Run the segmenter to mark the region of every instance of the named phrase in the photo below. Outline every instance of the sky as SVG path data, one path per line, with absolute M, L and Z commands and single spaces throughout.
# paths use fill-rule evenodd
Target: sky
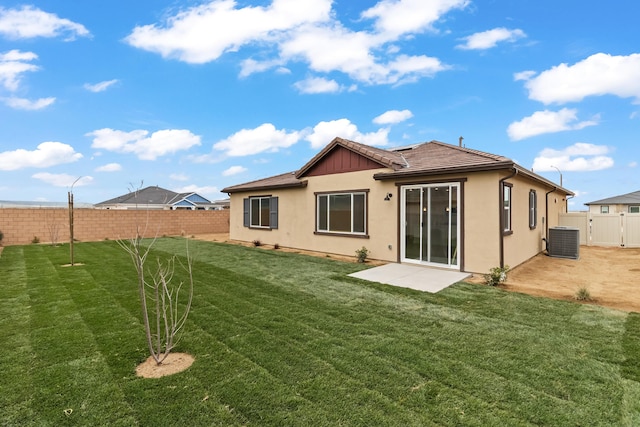
M 640 3 L 635 1 L 533 0 L 187 0 L 85 1 L 35 0 L 28 2 L 0 0 L 0 201 L 64 202 L 71 190 L 76 202 L 97 203 L 152 184 L 178 192 L 195 192 L 214 201 L 225 198 L 222 188 L 299 169 L 336 136 L 385 149 L 436 140 L 457 145 L 461 136 L 466 147 L 507 157 L 574 192 L 569 210 L 585 210 L 584 203 L 639 190 L 640 125 Z

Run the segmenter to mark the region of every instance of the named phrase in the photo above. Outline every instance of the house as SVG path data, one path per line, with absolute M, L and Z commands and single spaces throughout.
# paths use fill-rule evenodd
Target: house
M 630 193 L 603 199 L 584 204 L 589 207 L 589 212 L 592 214 L 610 214 L 633 213 L 640 213 L 640 191 L 636 191 Z
M 230 239 L 244 241 L 254 241 L 294 248 L 354 256 L 356 250 L 364 246 L 370 251 L 370 258 L 392 262 L 413 263 L 483 274 L 495 266 L 516 266 L 542 251 L 549 227 L 558 225 L 559 214 L 566 211 L 566 198 L 573 193 L 501 156 L 436 141 L 384 150 L 341 138 L 336 138 L 297 171 L 225 188 L 231 199 Z
M 205 198 L 193 192 L 183 193 L 178 193 L 156 186 L 150 186 L 109 200 L 95 204 L 95 208 L 102 209 L 138 209 L 161 210 L 175 210 L 179 209 L 196 210 L 213 210 L 229 208 L 229 201 L 212 202 Z

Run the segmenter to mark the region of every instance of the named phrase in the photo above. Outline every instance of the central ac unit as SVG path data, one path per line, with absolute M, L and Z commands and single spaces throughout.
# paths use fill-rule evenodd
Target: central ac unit
M 548 256 L 565 258 L 578 259 L 579 257 L 579 248 L 580 244 L 579 235 L 579 229 L 568 227 L 553 227 L 549 229 Z

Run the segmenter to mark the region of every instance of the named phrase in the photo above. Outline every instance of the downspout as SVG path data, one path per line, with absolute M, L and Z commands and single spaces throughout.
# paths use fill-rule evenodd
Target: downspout
M 509 175 L 499 180 L 499 234 L 499 246 L 500 268 L 504 268 L 504 227 L 503 208 L 504 210 L 503 201 L 503 189 L 504 181 L 513 177 L 517 175 L 518 171 L 515 167 L 512 167 L 513 172 Z
M 554 187 L 553 189 L 545 193 L 545 238 L 543 239 L 545 242 L 545 249 L 548 253 L 548 248 L 549 242 L 548 237 L 549 227 L 549 223 L 548 219 L 549 211 L 548 207 L 549 205 L 548 198 L 549 194 L 553 193 L 553 192 L 557 191 L 558 187 Z

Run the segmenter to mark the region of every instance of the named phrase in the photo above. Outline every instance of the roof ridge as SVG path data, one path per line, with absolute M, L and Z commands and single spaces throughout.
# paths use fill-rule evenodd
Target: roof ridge
M 447 143 L 435 140 L 426 143 L 432 143 L 465 152 L 477 155 L 495 160 L 512 160 L 504 156 L 494 154 L 479 150 L 452 144 Z

